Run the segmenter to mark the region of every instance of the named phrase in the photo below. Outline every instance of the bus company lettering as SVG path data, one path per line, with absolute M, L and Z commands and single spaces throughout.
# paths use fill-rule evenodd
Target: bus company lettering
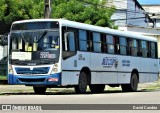
M 130 67 L 130 60 L 122 60 L 122 66 Z
M 117 60 L 117 58 L 115 57 L 105 57 L 104 59 L 103 57 L 102 66 L 105 68 L 112 68 L 115 64 Z

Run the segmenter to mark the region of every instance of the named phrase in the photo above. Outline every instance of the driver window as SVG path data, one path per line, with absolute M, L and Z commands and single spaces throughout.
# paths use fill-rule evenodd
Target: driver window
M 43 42 L 43 47 L 47 49 L 58 49 L 59 47 L 59 39 L 58 32 L 48 32 L 46 36 L 44 37 Z
M 75 51 L 75 39 L 74 32 L 67 32 L 69 33 L 67 38 L 68 48 L 67 46 L 68 50 L 69 51 Z

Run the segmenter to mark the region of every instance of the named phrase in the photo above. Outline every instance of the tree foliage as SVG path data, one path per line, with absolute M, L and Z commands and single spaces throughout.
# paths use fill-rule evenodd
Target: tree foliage
M 115 27 L 113 23 L 114 22 L 109 19 L 115 10 L 114 7 L 108 8 L 107 5 L 107 0 L 54 0 L 54 2 L 52 4 L 52 18 L 63 18 L 74 21 L 96 25 L 106 27 L 111 27 L 111 28 Z
M 111 16 L 115 10 L 114 7 L 110 8 L 107 8 L 107 0 L 51 0 L 52 2 L 52 13 L 51 17 L 54 18 L 63 18 L 74 21 L 96 25 L 101 26 L 107 27 L 111 27 L 111 28 L 115 27 L 113 23 L 110 19 Z M 13 21 L 27 19 L 39 18 L 43 18 L 44 12 L 44 0 L 0 0 L 0 21 L 5 21 L 5 23 L 11 24 Z
M 13 21 L 26 19 L 39 18 L 43 15 L 43 10 L 42 10 L 44 6 L 43 7 L 43 2 L 40 2 L 43 0 L 0 0 L 0 21 L 3 21 L 8 24 L 11 24 Z

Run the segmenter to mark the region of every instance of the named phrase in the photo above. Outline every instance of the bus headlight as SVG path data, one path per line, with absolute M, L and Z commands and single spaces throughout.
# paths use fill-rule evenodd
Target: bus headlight
M 13 74 L 13 70 L 12 65 L 9 65 L 9 74 Z
M 58 70 L 57 68 L 53 68 L 53 70 L 55 73 L 59 71 Z
M 58 72 L 58 64 L 54 64 L 53 67 L 51 74 Z
M 56 64 L 58 63 L 54 64 L 54 67 L 58 68 L 58 64 Z

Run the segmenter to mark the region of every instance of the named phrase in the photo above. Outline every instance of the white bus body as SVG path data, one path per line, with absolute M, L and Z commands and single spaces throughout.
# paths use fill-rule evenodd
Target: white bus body
M 58 22 L 59 24 L 58 31 L 59 29 L 59 45 L 56 47 L 59 48 L 59 52 L 58 61 L 52 64 L 40 64 L 42 65 L 34 64 L 27 65 L 19 64 L 21 65 L 11 63 L 11 60 L 19 57 L 19 61 L 23 61 L 25 57 L 31 57 L 31 55 L 25 52 L 21 52 L 21 55 L 17 55 L 20 54 L 16 52 L 8 53 L 12 55 L 9 61 L 9 76 L 8 74 L 10 84 L 23 84 L 33 86 L 36 93 L 44 93 L 47 87 L 64 86 L 74 86 L 77 93 L 85 93 L 87 84 L 89 85 L 92 92 L 100 92 L 104 90 L 104 85 L 116 86 L 121 85 L 124 91 L 136 91 L 137 89 L 138 83 L 143 83 L 156 81 L 158 78 L 158 70 L 157 47 L 157 42 L 156 38 L 144 36 L 130 32 L 114 30 L 112 29 L 95 26 L 76 22 L 60 19 L 36 19 L 32 20 L 27 20 L 14 22 L 12 26 L 10 36 L 15 31 L 22 30 L 19 28 L 14 30 L 13 25 L 26 23 L 43 22 Z M 48 67 L 47 73 L 29 74 L 28 73 L 18 74 L 17 71 L 20 68 L 24 68 L 21 70 L 28 68 L 30 71 L 36 68 L 42 68 L 44 67 Z M 9 43 L 12 43 L 10 37 Z M 37 78 L 41 78 L 42 79 L 38 81 Z M 46 30 L 52 30 L 47 28 Z M 27 30 L 22 29 L 26 32 Z

